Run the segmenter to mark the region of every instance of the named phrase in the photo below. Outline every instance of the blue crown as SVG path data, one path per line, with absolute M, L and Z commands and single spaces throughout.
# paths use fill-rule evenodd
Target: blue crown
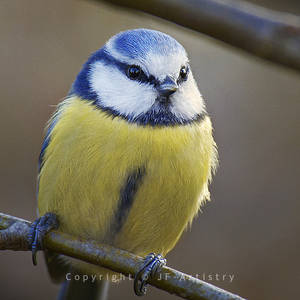
M 161 55 L 168 54 L 181 51 L 185 53 L 183 46 L 170 36 L 161 32 L 153 30 L 145 29 L 136 29 L 127 31 L 118 34 L 112 38 L 113 45 L 113 49 L 123 56 L 134 59 L 146 58 L 147 54 L 151 51 L 151 53 L 157 53 Z

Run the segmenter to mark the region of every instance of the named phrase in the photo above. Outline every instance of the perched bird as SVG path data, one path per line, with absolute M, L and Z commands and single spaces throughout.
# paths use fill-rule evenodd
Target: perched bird
M 192 221 L 204 201 L 209 199 L 208 185 L 217 163 L 216 145 L 213 138 L 211 121 L 206 111 L 204 102 L 193 77 L 187 54 L 183 46 L 170 36 L 155 30 L 136 29 L 119 33 L 111 38 L 102 48 L 91 55 L 80 71 L 67 97 L 58 107 L 50 121 L 40 156 L 38 184 L 38 212 L 41 217 L 34 223 L 30 237 L 34 261 L 36 251 L 41 248 L 42 238 L 45 233 L 59 224 L 59 230 L 76 236 L 109 244 L 142 256 L 153 252 L 164 256 L 174 247 L 184 230 Z M 45 252 L 50 273 L 54 278 L 59 276 L 60 270 L 72 269 L 85 273 L 104 272 L 101 268 L 63 256 L 61 268 L 57 263 L 61 257 L 53 253 Z M 146 258 L 160 264 L 164 263 L 162 257 L 153 255 Z M 144 282 L 136 283 L 135 288 L 137 294 L 143 294 Z

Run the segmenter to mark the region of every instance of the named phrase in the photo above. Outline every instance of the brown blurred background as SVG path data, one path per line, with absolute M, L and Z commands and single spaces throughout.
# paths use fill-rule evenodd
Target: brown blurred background
M 0 5 L 0 129 L 1 133 L 0 164 L 0 186 L 1 192 L 0 211 L 31 220 L 35 218 L 36 203 L 35 194 L 37 159 L 42 141 L 44 125 L 58 102 L 64 97 L 81 66 L 91 52 L 102 46 L 109 37 L 122 30 L 141 27 L 153 28 L 171 34 L 185 46 L 190 55 L 193 70 L 212 117 L 220 156 L 220 167 L 211 187 L 213 200 L 203 208 L 203 212 L 194 222 L 191 231 L 185 233 L 177 246 L 167 257 L 169 265 L 192 275 L 214 275 L 211 283 L 251 299 L 297 299 L 299 295 L 299 245 L 300 228 L 299 219 L 300 203 L 299 199 L 300 101 L 300 73 L 261 60 L 202 35 L 146 15 L 127 12 L 93 2 L 64 0 L 41 1 L 1 0 Z M 40 254 L 38 267 L 32 267 L 30 253 L 16 253 L 7 251 L 0 253 L 0 287 L 1 299 L 55 299 L 59 287 L 50 282 Z M 254 0 L 259 4 L 276 9 L 300 14 L 300 1 Z M 127 281 L 110 289 L 110 299 L 136 299 L 133 294 L 132 283 Z M 173 299 L 176 297 L 151 287 L 145 299 Z M 234 275 L 234 279 L 216 280 L 215 274 L 224 275 Z

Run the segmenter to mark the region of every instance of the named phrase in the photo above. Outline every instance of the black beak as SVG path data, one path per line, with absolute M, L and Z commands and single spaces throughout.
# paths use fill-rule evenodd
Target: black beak
M 175 92 L 177 91 L 178 87 L 178 86 L 175 80 L 169 76 L 167 76 L 164 80 L 158 87 L 158 91 L 161 97 L 162 98 L 166 98 L 166 99 Z

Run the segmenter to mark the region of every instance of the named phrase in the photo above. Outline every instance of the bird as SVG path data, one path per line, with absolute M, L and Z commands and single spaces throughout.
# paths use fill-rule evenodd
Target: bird
M 204 203 L 210 199 L 209 184 L 218 164 L 217 148 L 213 135 L 213 128 L 204 100 L 194 79 L 186 50 L 178 41 L 169 35 L 156 30 L 140 28 L 120 32 L 109 39 L 104 46 L 92 54 L 84 64 L 72 85 L 68 94 L 58 106 L 48 124 L 40 155 L 37 193 L 39 218 L 33 223 L 29 236 L 34 263 L 36 264 L 36 252 L 43 248 L 42 241 L 45 234 L 54 228 L 77 237 L 102 242 L 147 258 L 135 281 L 134 289 L 137 295 L 144 295 L 146 282 L 142 278 L 143 272 L 148 274 L 165 263 L 164 257 L 173 249 L 185 229 L 190 225 Z M 44 250 L 50 276 L 55 280 L 61 280 L 66 270 L 77 270 L 83 273 L 103 272 L 102 268 Z M 61 299 L 67 299 L 66 292 L 62 293 Z

